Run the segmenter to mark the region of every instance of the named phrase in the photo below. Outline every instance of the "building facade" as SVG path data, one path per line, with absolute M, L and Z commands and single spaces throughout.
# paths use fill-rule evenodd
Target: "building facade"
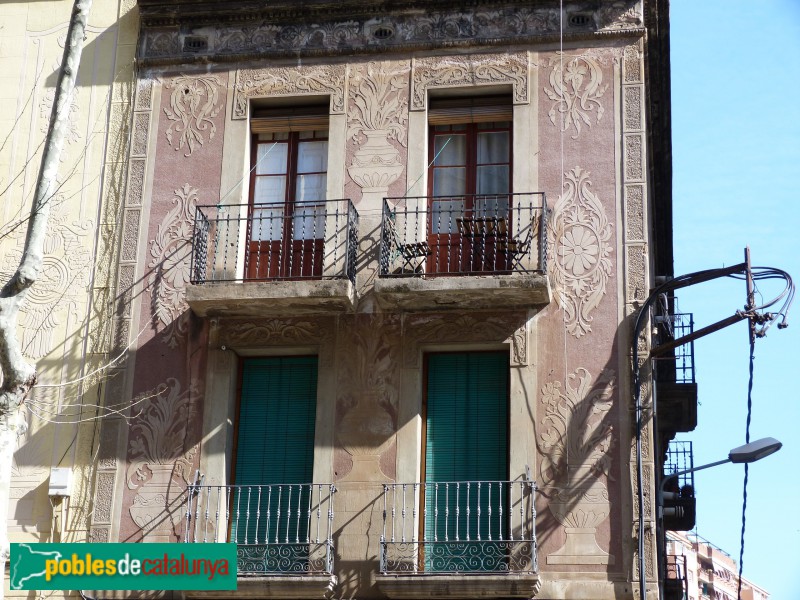
M 659 461 L 650 425 L 643 427 L 644 514 L 639 516 L 631 377 L 631 321 L 659 275 L 671 275 L 668 18 L 666 2 L 570 2 L 284 2 L 139 0 L 134 89 L 119 130 L 123 135 L 120 204 L 112 231 L 97 238 L 114 246 L 109 311 L 97 319 L 110 327 L 98 397 L 119 413 L 103 414 L 89 442 L 96 459 L 79 479 L 90 488 L 83 534 L 90 541 L 233 541 L 239 545 L 240 592 L 261 597 L 419 598 L 423 597 L 628 598 L 639 594 L 638 520 L 645 519 L 644 576 L 649 596 L 656 597 L 659 577 L 653 493 Z
M 682 588 L 682 597 L 688 600 L 712 599 L 717 600 L 731 600 L 737 598 L 739 585 L 738 568 L 732 557 L 723 550 L 701 537 L 692 534 L 686 535 L 672 532 L 667 537 L 667 551 L 669 567 L 667 577 L 668 585 Z M 768 600 L 770 593 L 746 579 L 742 578 L 741 598 L 748 600 Z

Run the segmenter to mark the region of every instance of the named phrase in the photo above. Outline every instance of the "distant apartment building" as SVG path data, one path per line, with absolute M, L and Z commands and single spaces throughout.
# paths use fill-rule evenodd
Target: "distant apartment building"
M 726 552 L 700 536 L 690 534 L 686 535 L 676 532 L 670 532 L 667 536 L 667 568 L 664 599 L 703 600 L 736 600 L 738 596 L 738 568 L 733 558 Z M 767 591 L 743 577 L 742 581 L 741 600 L 768 600 L 769 595 Z

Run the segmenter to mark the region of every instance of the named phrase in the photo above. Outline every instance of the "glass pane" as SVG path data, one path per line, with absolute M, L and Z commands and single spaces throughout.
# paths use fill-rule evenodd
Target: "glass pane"
M 298 173 L 318 173 L 327 171 L 328 141 L 314 141 L 312 142 L 303 142 L 298 145 L 298 165 L 297 169 Z
M 283 205 L 280 205 L 267 208 L 254 208 L 251 217 L 252 221 L 251 236 L 251 240 L 256 241 L 280 240 L 281 236 L 283 221 L 284 209 Z
M 493 166 L 479 166 L 477 169 L 477 178 L 476 193 L 481 194 L 507 194 L 510 188 L 509 183 L 509 167 L 506 165 L 495 165 Z
M 441 136 L 436 136 L 434 140 L 434 166 L 458 166 L 466 164 L 466 136 L 457 133 L 457 135 Z
M 326 183 L 327 179 L 326 174 L 313 174 L 309 175 L 298 175 L 297 179 L 296 202 L 325 200 L 326 196 Z
M 324 237 L 325 215 L 325 205 L 315 204 L 307 205 L 295 205 L 293 221 L 293 240 L 320 239 Z
M 259 144 L 257 149 L 256 175 L 270 174 L 285 174 L 287 169 L 288 143 L 267 143 L 265 144 Z
M 477 164 L 501 163 L 505 163 L 509 162 L 509 132 L 504 131 L 498 132 L 488 132 L 478 133 L 477 138 L 478 155 L 477 160 Z
M 283 203 L 285 200 L 286 176 L 262 176 L 256 177 L 252 203 L 257 204 L 275 202 Z
M 509 206 L 509 198 L 506 194 L 499 196 L 494 196 L 476 197 L 474 203 L 474 212 L 477 217 L 489 217 L 497 219 L 508 218 Z
M 463 200 L 433 200 L 431 207 L 431 233 L 435 234 L 450 233 L 456 233 L 458 230 L 456 220 L 462 217 L 464 213 L 464 204 Z
M 442 196 L 463 195 L 466 191 L 466 168 L 460 167 L 458 168 L 436 168 L 433 172 L 433 196 Z

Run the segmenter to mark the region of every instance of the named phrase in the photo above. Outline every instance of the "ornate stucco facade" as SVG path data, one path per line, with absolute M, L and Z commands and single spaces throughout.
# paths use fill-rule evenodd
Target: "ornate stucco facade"
M 667 68 L 662 59 L 667 7 L 649 1 L 556 2 L 387 3 L 339 2 L 178 2 L 139 0 L 137 8 L 123 6 L 98 29 L 83 62 L 96 55 L 92 81 L 78 91 L 74 140 L 66 149 L 89 146 L 85 173 L 65 184 L 64 215 L 53 220 L 51 297 L 27 312 L 22 334 L 52 383 L 71 380 L 120 357 L 81 389 L 37 390 L 37 406 L 75 407 L 100 402 L 123 412 L 82 426 L 59 427 L 56 441 L 34 435 L 43 425 L 34 418 L 20 457 L 35 449 L 38 458 L 19 463 L 17 520 L 20 536 L 32 534 L 22 511 L 28 510 L 43 542 L 53 536 L 46 496 L 36 490 L 50 470 L 25 465 L 73 465 L 82 500 L 72 528 L 80 539 L 117 542 L 184 541 L 187 535 L 187 488 L 226 489 L 235 484 L 242 364 L 255 357 L 314 356 L 317 363 L 311 484 L 333 484 L 332 569 L 320 575 L 302 577 L 273 572 L 241 579 L 248 593 L 265 597 L 448 597 L 631 598 L 638 592 L 634 435 L 630 377 L 630 319 L 648 294 L 655 276 L 671 274 Z M 535 481 L 533 558 L 517 573 L 511 548 L 496 573 L 393 572 L 382 561 L 390 486 L 424 482 L 430 355 L 499 352 L 507 357 L 507 481 Z M 324 265 L 318 276 L 245 276 L 254 233 L 228 243 L 232 258 L 223 260 L 219 233 L 198 238 L 199 213 L 252 223 L 257 119 L 300 106 L 321 111 L 327 140 L 325 200 L 347 199 L 358 220 L 348 222 L 355 240 L 346 277 L 337 263 Z M 525 253 L 511 232 L 498 248 L 514 259 L 489 272 L 435 273 L 430 265 L 434 109 L 449 101 L 502 97 L 509 124 L 510 188 L 516 194 L 544 194 Z M 393 248 L 412 262 L 406 271 L 386 267 L 395 219 L 411 212 L 428 215 L 421 236 Z M 60 20 L 25 34 L 24 81 L 54 59 L 42 49 L 59 34 Z M 644 427 L 645 520 L 654 521 L 652 433 Z M 30 103 L 18 100 L 26 125 L 39 132 L 38 105 L 46 102 L 47 82 L 42 80 Z M 16 135 L 8 173 L 35 150 L 36 136 Z M 645 537 L 648 594 L 657 594 L 656 540 Z M 419 497 L 414 505 L 413 529 L 424 528 Z M 325 238 L 321 252 L 327 257 L 335 243 Z M 19 206 L 3 205 L 7 222 Z

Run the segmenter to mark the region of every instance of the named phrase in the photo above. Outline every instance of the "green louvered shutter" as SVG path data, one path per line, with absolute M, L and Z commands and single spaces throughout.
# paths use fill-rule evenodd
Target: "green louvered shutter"
M 454 353 L 432 354 L 428 356 L 426 437 L 425 462 L 426 483 L 432 484 L 440 482 L 440 486 L 426 486 L 425 540 L 438 540 L 426 547 L 425 569 L 437 571 L 473 571 L 488 568 L 484 557 L 473 561 L 462 556 L 453 558 L 459 547 L 445 542 L 498 539 L 501 526 L 498 510 L 504 491 L 500 485 L 452 484 L 444 486 L 441 482 L 504 481 L 508 476 L 508 392 L 509 370 L 508 353 Z M 475 546 L 474 551 L 484 554 L 491 549 L 484 543 L 482 547 Z M 490 518 L 490 504 L 495 510 Z
M 308 529 L 307 517 L 309 497 L 308 488 L 293 484 L 312 484 L 317 383 L 317 357 L 275 357 L 244 360 L 243 367 L 235 471 L 236 491 L 231 501 L 234 518 L 231 539 L 241 544 L 288 543 L 303 544 L 307 541 Z M 247 487 L 273 485 L 269 488 Z

